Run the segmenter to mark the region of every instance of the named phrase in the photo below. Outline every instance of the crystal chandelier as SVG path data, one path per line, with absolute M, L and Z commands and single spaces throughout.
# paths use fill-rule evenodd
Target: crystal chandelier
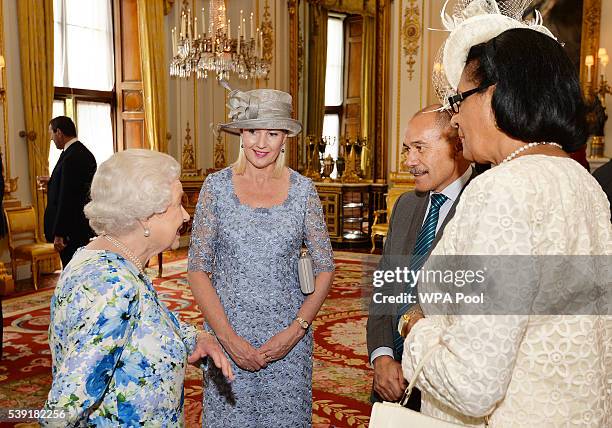
M 214 72 L 217 79 L 229 79 L 231 73 L 242 79 L 254 79 L 267 78 L 272 60 L 272 42 L 273 36 L 268 1 L 266 0 L 263 17 L 262 29 L 254 27 L 253 12 L 250 15 L 247 38 L 247 23 L 241 10 L 237 30 L 237 36 L 233 38 L 231 19 L 226 19 L 226 8 L 224 0 L 210 0 L 208 16 L 208 22 L 205 15 L 205 8 L 201 9 L 202 32 L 199 32 L 197 15 L 192 17 L 191 9 L 183 10 L 181 14 L 180 31 L 177 38 L 177 28 L 172 29 L 172 41 L 173 57 L 170 64 L 170 73 L 171 77 L 189 78 L 193 73 L 198 79 L 208 78 L 209 72 Z

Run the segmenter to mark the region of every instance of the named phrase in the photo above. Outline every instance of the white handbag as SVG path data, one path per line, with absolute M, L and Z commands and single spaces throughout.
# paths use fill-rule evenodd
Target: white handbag
M 407 403 L 417 379 L 423 368 L 424 364 L 428 361 L 439 346 L 435 346 L 427 352 L 416 367 L 414 374 L 399 403 L 385 402 L 374 403 L 372 410 L 369 425 L 370 428 L 398 428 L 402 427 L 409 428 L 452 428 L 465 427 L 464 425 L 460 425 L 441 420 L 409 409 L 403 406 Z

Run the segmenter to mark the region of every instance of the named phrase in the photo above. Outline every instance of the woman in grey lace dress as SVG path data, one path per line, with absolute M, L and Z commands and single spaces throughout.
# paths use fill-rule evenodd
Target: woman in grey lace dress
M 204 427 L 310 427 L 312 411 L 312 362 L 313 336 L 309 327 L 327 296 L 333 277 L 333 255 L 318 195 L 312 181 L 284 166 L 285 139 L 301 132 L 301 123 L 291 118 L 291 96 L 281 91 L 262 89 L 246 92 L 232 91 L 229 101 L 231 122 L 220 126 L 222 130 L 240 135 L 241 147 L 238 160 L 230 167 L 208 176 L 202 188 L 195 214 L 189 254 L 188 276 L 194 296 L 207 322 L 234 363 L 235 379 L 230 385 L 218 371 L 210 370 L 205 375 L 203 421 Z M 301 293 L 297 271 L 299 252 L 304 242 L 314 261 L 315 291 L 307 296 Z

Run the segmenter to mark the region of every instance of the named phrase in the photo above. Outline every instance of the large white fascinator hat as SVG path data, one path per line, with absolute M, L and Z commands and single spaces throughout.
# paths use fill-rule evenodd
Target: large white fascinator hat
M 495 0 L 458 0 L 451 16 L 446 11 L 449 1 L 447 0 L 441 9 L 441 18 L 444 27 L 443 31 L 448 31 L 450 34 L 438 53 L 436 60 L 438 65 L 434 67 L 433 82 L 437 94 L 443 104 L 447 104 L 447 98 L 455 92 L 465 65 L 469 51 L 475 45 L 486 42 L 507 30 L 517 28 L 525 28 L 538 31 L 551 37 L 556 40 L 552 33 L 544 26 L 541 14 L 536 10 L 535 18 L 530 20 L 523 20 L 523 15 L 532 0 L 507 0 L 499 3 Z
M 227 106 L 229 110 L 229 122 L 217 125 L 219 130 L 238 135 L 242 129 L 275 129 L 286 130 L 291 138 L 301 132 L 302 128 L 301 122 L 292 118 L 292 98 L 290 94 L 282 91 L 271 89 L 257 89 L 248 91 L 232 90 L 226 81 L 221 80 L 220 84 L 225 88 L 230 91 Z

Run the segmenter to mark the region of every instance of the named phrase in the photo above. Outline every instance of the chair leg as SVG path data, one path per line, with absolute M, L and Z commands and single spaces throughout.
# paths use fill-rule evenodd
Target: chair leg
M 15 283 L 17 280 L 17 265 L 16 261 L 12 256 L 11 258 L 11 264 L 13 280 Z
M 375 251 L 376 247 L 376 234 L 372 233 L 371 236 L 372 248 L 370 252 L 372 255 Z
M 33 282 L 35 290 L 38 290 L 38 260 L 32 260 L 31 266 L 31 270 L 32 274 Z

